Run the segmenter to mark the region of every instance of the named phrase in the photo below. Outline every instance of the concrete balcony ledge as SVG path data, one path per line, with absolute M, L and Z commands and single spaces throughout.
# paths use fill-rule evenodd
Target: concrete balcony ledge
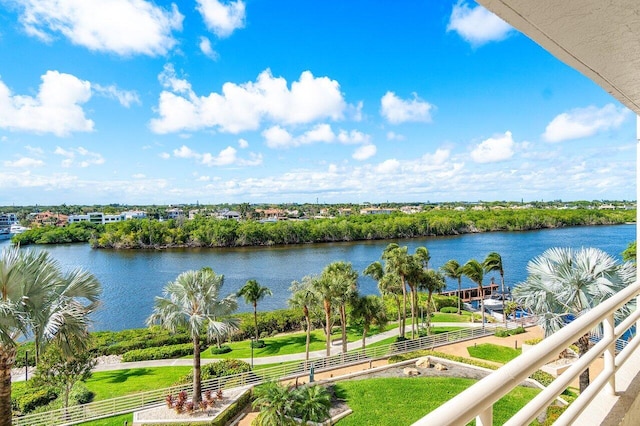
M 616 375 L 616 395 L 612 395 L 603 389 L 575 420 L 572 424 L 579 425 L 624 426 L 636 426 L 640 417 L 640 351 L 636 350 L 619 370 Z

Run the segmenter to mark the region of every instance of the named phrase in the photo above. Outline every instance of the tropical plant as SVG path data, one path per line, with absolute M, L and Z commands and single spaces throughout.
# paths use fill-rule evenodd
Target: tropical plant
M 363 272 L 364 275 L 367 275 L 377 281 L 379 290 L 383 298 L 386 296 L 391 296 L 396 303 L 398 319 L 398 324 L 401 324 L 401 307 L 400 296 L 402 293 L 402 284 L 398 275 L 390 273 L 385 273 L 381 262 L 376 261 L 367 266 Z M 401 331 L 399 327 L 399 333 Z
M 295 423 L 292 416 L 295 400 L 290 390 L 287 386 L 274 382 L 268 382 L 264 384 L 256 387 L 254 394 L 256 398 L 252 404 L 253 409 L 258 408 L 260 412 L 254 421 L 256 426 L 284 426 L 291 425 Z
M 228 333 L 237 327 L 236 320 L 227 317 L 237 309 L 237 304 L 234 294 L 221 299 L 219 294 L 224 281 L 224 276 L 215 274 L 211 268 L 204 268 L 197 271 L 192 270 L 181 273 L 174 281 L 167 284 L 163 290 L 163 296 L 155 298 L 153 312 L 146 321 L 149 326 L 158 323 L 163 327 L 173 332 L 182 328 L 186 329 L 192 340 L 194 349 L 193 364 L 193 394 L 192 401 L 197 405 L 201 399 L 200 330 L 206 329 L 208 337 L 217 337 Z
M 366 296 L 361 296 L 353 300 L 350 315 L 353 321 L 358 323 L 363 327 L 362 342 L 362 350 L 365 351 L 365 340 L 370 328 L 373 324 L 378 325 L 381 329 L 385 327 L 387 323 L 387 319 L 383 303 L 379 298 L 373 295 L 368 295 Z
M 271 290 L 265 286 L 261 286 L 255 279 L 250 279 L 245 284 L 237 293 L 237 297 L 243 297 L 247 304 L 252 304 L 254 311 L 255 337 L 256 343 L 259 339 L 257 315 L 257 303 L 266 296 L 271 296 L 272 294 Z
M 305 361 L 308 361 L 309 357 L 309 352 L 311 329 L 311 312 L 319 303 L 318 295 L 314 291 L 314 281 L 318 279 L 318 277 L 312 276 L 304 276 L 301 283 L 296 281 L 292 282 L 290 289 L 292 294 L 288 301 L 289 307 L 302 309 L 305 320 L 306 339 L 305 350 Z
M 637 241 L 632 241 L 634 242 L 629 243 L 627 247 L 622 253 L 622 258 L 624 262 L 630 261 L 636 264 L 637 260 L 637 256 L 636 251 Z
M 612 256 L 596 248 L 584 248 L 577 250 L 566 248 L 551 248 L 529 262 L 527 267 L 528 275 L 526 281 L 517 285 L 513 292 L 516 301 L 539 317 L 538 323 L 544 331 L 546 337 L 559 330 L 576 316 L 581 315 L 634 282 L 636 278 L 636 268 L 630 261 L 620 265 Z M 578 349 L 578 355 L 582 356 L 589 348 L 589 337 L 587 333 L 574 342 Z M 583 392 L 589 384 L 589 372 L 587 368 L 580 376 L 580 391 Z M 628 309 L 617 310 L 617 321 L 628 314 Z
M 313 421 L 317 424 L 321 424 L 330 418 L 331 396 L 326 387 L 318 385 L 310 385 L 300 387 L 295 390 L 294 408 L 295 416 L 301 419 L 303 426 Z
M 475 259 L 470 259 L 462 268 L 462 274 L 478 285 L 478 292 L 480 300 L 482 324 L 484 330 L 485 319 L 484 296 L 483 280 L 484 276 L 484 269 L 482 265 Z
M 432 269 L 424 270 L 420 280 L 418 283 L 418 290 L 426 290 L 428 294 L 426 303 L 427 313 L 427 330 L 429 333 L 430 327 L 430 320 L 431 316 L 430 313 L 431 311 L 433 292 L 441 292 L 446 286 L 444 277 L 438 272 Z
M 407 247 L 401 247 L 395 243 L 391 243 L 383 250 L 382 259 L 385 260 L 385 272 L 395 274 L 400 278 L 403 300 L 403 304 L 401 320 L 399 325 L 400 331 L 399 330 L 400 337 L 405 338 L 406 318 L 407 297 L 406 290 L 406 278 L 409 272 L 410 256 L 407 252 Z
M 462 297 L 461 288 L 461 280 L 463 275 L 461 266 L 456 260 L 452 259 L 443 264 L 440 269 L 445 276 L 445 277 L 457 280 L 458 284 L 458 299 L 457 314 L 460 315 L 461 313 L 461 301 Z
M 507 322 L 507 316 L 505 312 L 505 300 L 504 277 L 504 272 L 502 259 L 500 254 L 496 252 L 490 252 L 487 256 L 483 262 L 483 265 L 485 273 L 496 271 L 500 274 L 501 280 L 502 306 L 504 320 L 505 326 Z
M 339 315 L 341 323 L 342 350 L 343 354 L 347 352 L 347 342 L 346 329 L 347 323 L 346 306 L 353 298 L 357 296 L 358 283 L 357 282 L 358 274 L 349 262 L 337 261 L 326 266 L 323 270 L 319 281 L 323 282 L 322 287 L 329 289 L 329 296 L 334 304 L 337 305 Z M 328 327 L 327 331 L 331 332 Z
M 15 363 L 17 341 L 22 337 L 30 335 L 39 336 L 38 347 L 42 349 L 50 342 L 55 341 L 64 353 L 68 355 L 84 350 L 88 341 L 89 314 L 95 310 L 101 290 L 100 282 L 92 275 L 79 269 L 66 274 L 62 273 L 58 263 L 45 252 L 24 251 L 17 248 L 3 249 L 0 259 L 0 377 L 0 426 L 12 425 L 11 398 L 11 369 Z

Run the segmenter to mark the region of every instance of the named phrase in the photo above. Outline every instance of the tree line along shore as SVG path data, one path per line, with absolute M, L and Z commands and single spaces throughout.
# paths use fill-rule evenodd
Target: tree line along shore
M 504 231 L 523 231 L 578 226 L 609 225 L 635 222 L 637 210 L 549 209 L 500 210 L 461 211 L 436 209 L 426 212 L 411 214 L 396 213 L 387 215 L 358 215 L 334 218 L 302 220 L 286 220 L 269 223 L 263 223 L 253 220 L 223 220 L 207 217 L 197 217 L 192 220 L 185 219 L 160 221 L 148 219 L 137 219 L 103 225 L 86 222 L 74 223 L 64 227 L 47 226 L 35 228 L 14 236 L 11 241 L 22 246 L 32 244 L 55 244 L 79 242 L 89 242 L 93 248 L 116 249 L 156 249 L 185 247 L 189 248 L 262 246 L 407 238 L 455 235 L 470 233 Z

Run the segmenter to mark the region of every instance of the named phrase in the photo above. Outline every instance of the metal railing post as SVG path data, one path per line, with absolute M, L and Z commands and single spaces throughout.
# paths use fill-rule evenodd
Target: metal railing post
M 493 424 L 493 406 L 491 405 L 483 411 L 479 413 L 477 417 L 476 418 L 476 426 L 492 426 Z
M 604 335 L 603 339 L 611 341 L 604 353 L 604 369 L 603 373 L 610 375 L 606 386 L 608 394 L 615 395 L 616 390 L 615 383 L 615 376 L 616 370 L 615 365 L 616 347 L 614 314 L 612 313 L 604 319 L 603 324 Z

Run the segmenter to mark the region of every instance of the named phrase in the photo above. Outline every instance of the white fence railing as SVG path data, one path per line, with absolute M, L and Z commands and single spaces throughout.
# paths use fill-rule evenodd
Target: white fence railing
M 616 326 L 614 322 L 614 313 L 624 305 L 636 298 L 636 302 L 640 302 L 640 281 L 620 292 L 572 322 L 558 332 L 545 339 L 531 349 L 464 391 L 415 423 L 414 426 L 465 425 L 475 417 L 477 426 L 488 426 L 493 424 L 493 407 L 496 402 L 518 385 L 526 378 L 580 338 L 601 325 L 604 331 L 600 340 L 586 353 L 575 362 L 561 375 L 504 424 L 512 426 L 529 424 L 544 410 L 587 368 L 599 357 L 604 356 L 604 369 L 580 396 L 571 404 L 554 424 L 559 425 L 568 425 L 582 412 L 600 391 L 615 393 L 615 373 L 636 349 L 640 343 L 640 339 L 634 338 L 620 351 L 616 354 L 616 340 L 622 336 L 633 326 L 637 324 L 640 317 L 640 309 L 636 309 L 621 323 Z
M 248 385 L 261 383 L 268 380 L 283 379 L 309 375 L 312 366 L 316 372 L 370 361 L 422 349 L 427 349 L 493 334 L 501 324 L 489 324 L 484 328 L 465 328 L 449 332 L 427 336 L 418 339 L 401 341 L 392 344 L 359 349 L 327 357 L 315 358 L 308 361 L 297 362 L 209 380 L 202 382 L 202 391 L 233 388 Z M 47 426 L 70 425 L 132 412 L 142 408 L 164 404 L 167 394 L 176 394 L 182 390 L 192 393 L 192 385 L 190 384 L 140 393 L 46 412 L 26 415 L 13 418 L 13 426 Z M 521 325 L 512 323 L 512 326 Z

